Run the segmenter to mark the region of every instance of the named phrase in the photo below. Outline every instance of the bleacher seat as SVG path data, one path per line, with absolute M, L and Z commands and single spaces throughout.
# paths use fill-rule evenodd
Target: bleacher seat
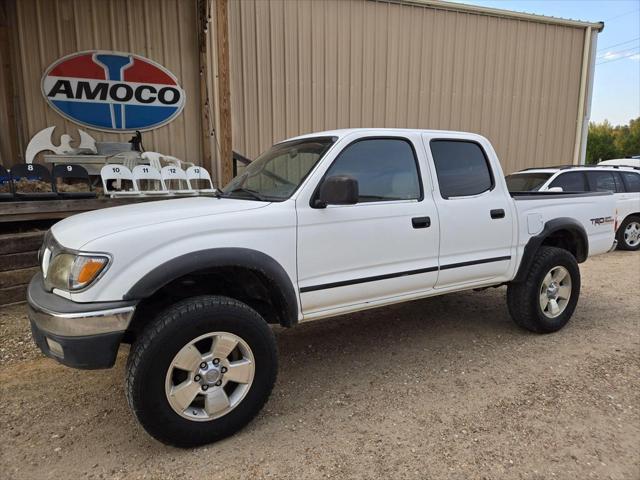
M 164 183 L 165 187 L 170 193 L 182 195 L 186 195 L 195 194 L 196 192 L 192 190 L 187 179 L 186 172 L 177 166 L 170 165 L 162 168 L 161 171 L 161 176 Z
M 133 181 L 137 189 L 141 194 L 148 195 L 168 195 L 169 193 L 166 188 L 160 172 L 154 166 L 148 165 L 137 165 L 132 172 Z
M 16 165 L 11 168 L 11 177 L 13 182 L 14 194 L 17 199 L 54 199 L 59 197 L 53 188 L 51 173 L 44 165 L 34 163 L 28 164 L 25 163 Z
M 186 175 L 190 188 L 198 193 L 214 193 L 216 190 L 213 185 L 211 177 L 209 173 L 205 168 L 198 166 L 191 166 L 186 171 Z
M 53 169 L 53 181 L 54 189 L 60 197 L 67 198 L 96 198 L 96 193 L 91 188 L 91 181 L 86 169 L 80 165 L 65 164 L 67 165 L 56 165 Z
M 135 196 L 140 194 L 134 182 L 131 170 L 124 165 L 114 164 L 107 164 L 102 167 L 101 172 L 102 183 L 104 190 L 104 194 L 113 197 Z

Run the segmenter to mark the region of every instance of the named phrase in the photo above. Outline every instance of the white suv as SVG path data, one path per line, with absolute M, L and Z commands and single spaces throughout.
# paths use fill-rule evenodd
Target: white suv
M 546 168 L 533 168 L 514 173 L 506 177 L 507 185 L 510 192 L 536 191 L 559 192 L 613 192 L 616 200 L 616 222 L 618 247 L 625 250 L 640 250 L 640 168 L 631 166 L 563 166 Z

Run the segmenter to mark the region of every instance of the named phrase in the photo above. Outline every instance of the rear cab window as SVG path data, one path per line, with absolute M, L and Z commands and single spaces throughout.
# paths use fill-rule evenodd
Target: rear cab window
M 487 156 L 482 148 L 478 143 L 467 140 L 455 140 L 435 139 L 430 141 L 430 146 L 441 196 L 445 199 L 454 197 L 475 196 L 491 190 L 495 187 L 494 179 Z
M 548 180 L 552 175 L 552 173 L 544 172 L 527 172 L 525 173 L 517 173 L 509 175 L 505 177 L 509 192 L 523 192 L 538 191 Z

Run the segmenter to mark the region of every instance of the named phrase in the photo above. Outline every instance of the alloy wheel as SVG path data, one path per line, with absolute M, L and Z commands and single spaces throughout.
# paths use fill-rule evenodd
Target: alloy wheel
M 165 389 L 166 397 L 173 410 L 181 416 L 193 421 L 208 421 L 224 416 L 240 404 L 250 389 L 255 373 L 255 362 L 253 354 L 247 343 L 239 337 L 229 332 L 211 332 L 196 338 L 183 347 L 174 357 L 166 374 Z

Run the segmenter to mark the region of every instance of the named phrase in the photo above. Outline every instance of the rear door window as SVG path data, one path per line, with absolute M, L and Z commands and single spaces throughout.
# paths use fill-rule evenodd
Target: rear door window
M 588 191 L 587 185 L 585 179 L 584 172 L 566 172 L 559 175 L 550 183 L 549 187 L 561 187 L 566 192 L 584 192 Z
M 616 183 L 612 172 L 604 171 L 590 171 L 586 172 L 589 185 L 590 191 L 601 192 L 616 192 Z
M 486 156 L 481 146 L 475 142 L 451 140 L 432 140 L 430 143 L 441 195 L 445 199 L 453 197 L 477 195 L 492 189 L 494 185 L 492 173 Z
M 626 192 L 640 192 L 640 173 L 626 172 L 620 172 L 626 187 Z

